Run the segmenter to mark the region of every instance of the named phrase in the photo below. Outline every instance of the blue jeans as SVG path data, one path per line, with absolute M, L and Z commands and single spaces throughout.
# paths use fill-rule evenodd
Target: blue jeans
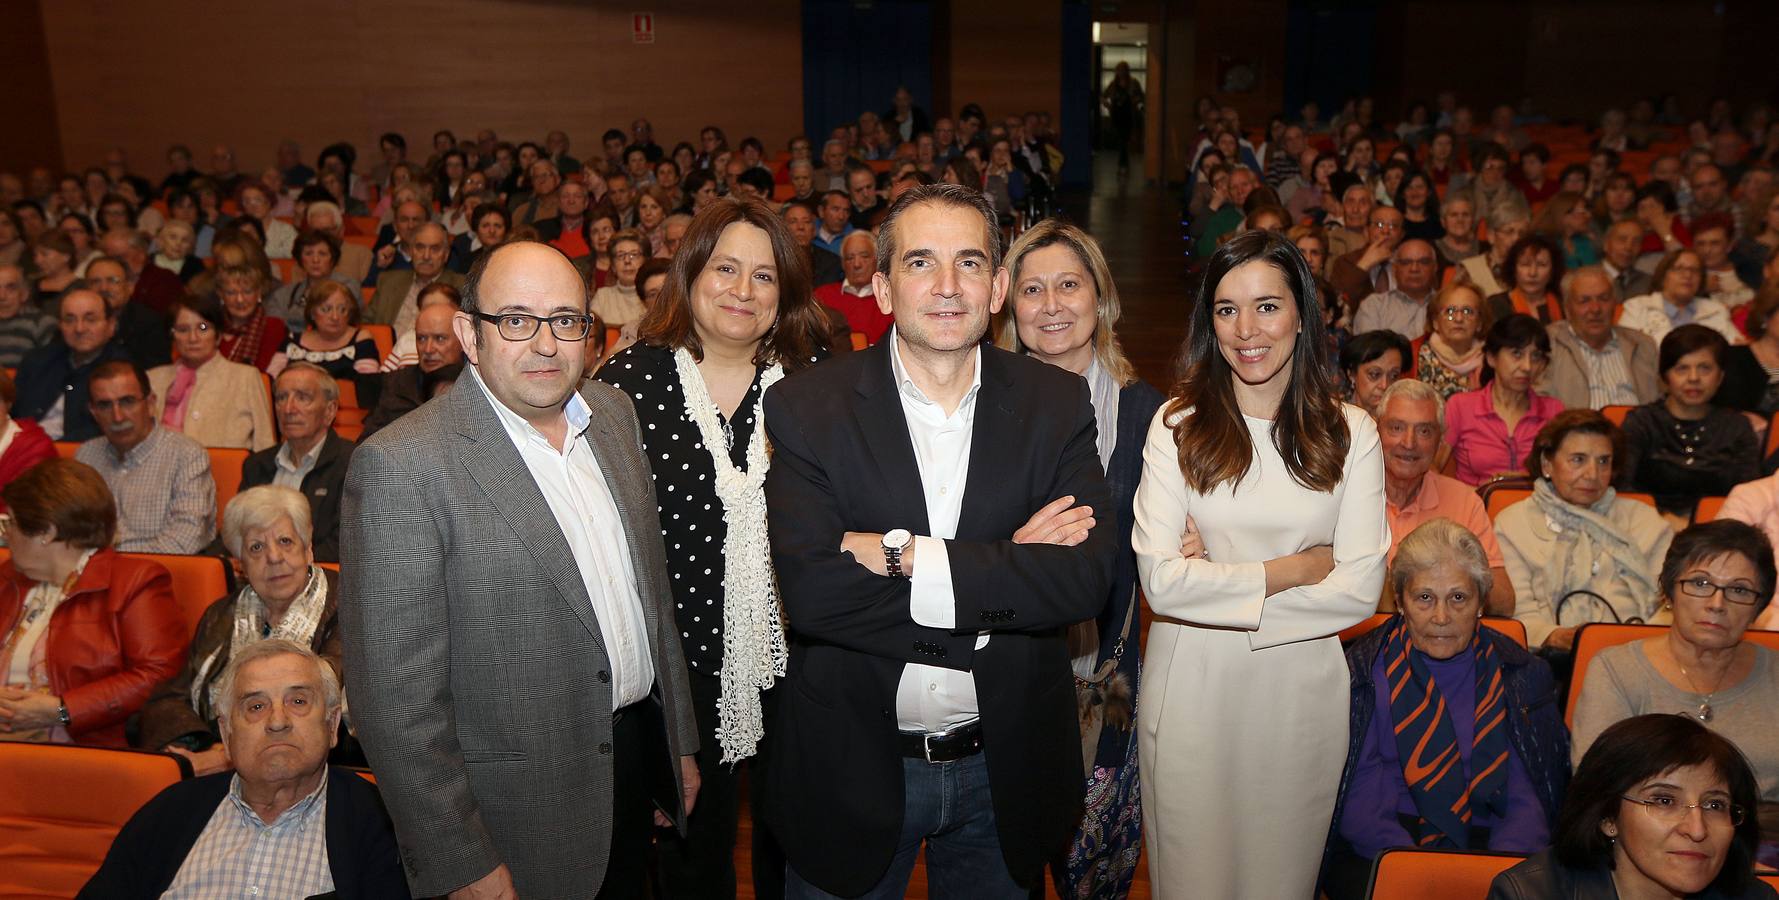
M 916 858 L 924 842 L 929 896 L 937 900 L 948 898 L 1002 898 L 1028 900 L 1032 892 L 1016 885 L 1002 858 L 984 754 L 979 753 L 958 761 L 930 764 L 921 759 L 903 758 L 905 807 L 902 829 L 894 856 L 880 882 L 860 897 L 864 900 L 890 900 L 904 897 Z M 838 896 L 811 885 L 786 865 L 786 900 L 839 900 Z

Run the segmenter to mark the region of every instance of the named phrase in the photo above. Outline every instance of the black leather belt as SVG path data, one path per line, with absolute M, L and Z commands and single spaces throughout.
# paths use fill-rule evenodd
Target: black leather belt
M 949 762 L 968 757 L 980 752 L 982 748 L 982 731 L 980 719 L 942 733 L 932 734 L 917 732 L 899 732 L 899 748 L 903 757 L 923 759 L 929 763 Z

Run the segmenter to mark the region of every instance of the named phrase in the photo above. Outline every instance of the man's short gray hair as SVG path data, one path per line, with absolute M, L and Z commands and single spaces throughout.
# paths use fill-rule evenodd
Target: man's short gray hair
M 329 401 L 338 402 L 340 393 L 339 385 L 331 373 L 315 363 L 304 361 L 291 362 L 280 372 L 278 377 L 282 377 L 286 373 L 296 371 L 309 372 L 318 376 L 321 386 L 321 391 L 324 398 Z M 274 387 L 277 382 L 274 378 Z
M 282 517 L 288 517 L 305 546 L 309 546 L 312 540 L 312 521 L 309 501 L 301 492 L 291 488 L 274 485 L 263 485 L 240 492 L 226 505 L 222 521 L 221 534 L 225 546 L 232 557 L 241 557 L 246 532 L 264 529 L 273 525 Z
M 814 167 L 812 163 L 806 159 L 795 159 L 790 161 L 788 168 L 789 171 L 795 171 L 802 169 L 813 171 Z
M 338 676 L 331 665 L 310 648 L 285 639 L 273 638 L 253 642 L 232 656 L 219 679 L 213 697 L 213 707 L 220 717 L 232 716 L 237 701 L 236 684 L 241 669 L 256 661 L 282 655 L 300 656 L 315 665 L 321 680 L 327 715 L 342 709 L 343 694 Z
M 1380 417 L 1388 407 L 1391 400 L 1399 398 L 1413 402 L 1430 401 L 1435 404 L 1437 424 L 1443 434 L 1445 427 L 1443 398 L 1436 389 L 1422 381 L 1410 378 L 1404 378 L 1393 382 L 1384 392 L 1377 407 Z
M 1480 601 L 1488 596 L 1493 586 L 1493 576 L 1486 553 L 1476 535 L 1451 519 L 1440 517 L 1423 523 L 1408 534 L 1398 546 L 1390 571 L 1390 582 L 1392 595 L 1401 609 L 1403 594 L 1411 580 L 1418 575 L 1448 561 L 1456 563 L 1472 581 L 1475 597 Z
M 983 217 L 986 245 L 994 271 L 1002 267 L 1004 254 L 998 217 L 992 204 L 980 191 L 956 184 L 942 183 L 912 188 L 892 203 L 878 230 L 877 269 L 880 274 L 888 275 L 897 252 L 899 220 L 909 207 L 921 204 L 932 204 L 970 210 Z

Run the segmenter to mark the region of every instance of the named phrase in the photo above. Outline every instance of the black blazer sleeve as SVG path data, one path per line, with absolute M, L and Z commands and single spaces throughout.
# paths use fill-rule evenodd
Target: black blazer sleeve
M 1044 496 L 1047 502 L 1069 495 L 1099 515 L 1086 540 L 1074 547 L 1013 543 L 1011 536 L 991 541 L 946 541 L 955 596 L 957 632 L 1051 630 L 1095 617 L 1105 604 L 1114 573 L 1118 540 L 1116 518 L 1097 450 L 1097 429 L 1085 381 L 1076 377 L 1072 380 L 1073 395 L 1051 401 L 1033 396 L 1035 402 L 1056 402 L 1061 409 L 1075 409 L 1064 449 Z

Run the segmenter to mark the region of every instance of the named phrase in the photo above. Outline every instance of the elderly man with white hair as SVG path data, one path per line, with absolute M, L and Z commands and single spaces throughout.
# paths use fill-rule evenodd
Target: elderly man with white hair
M 1493 528 L 1481 499 L 1469 485 L 1432 470 L 1437 451 L 1442 445 L 1445 425 L 1443 400 L 1437 390 L 1422 381 L 1402 378 L 1384 391 L 1376 417 L 1384 455 L 1386 508 L 1392 537 L 1392 558 L 1403 539 L 1421 523 L 1440 517 L 1453 520 L 1475 535 L 1487 557 L 1493 580 L 1484 608 L 1490 615 L 1509 616 L 1514 610 L 1514 593 Z M 1387 587 L 1380 609 L 1392 610 L 1394 601 Z
M 875 296 L 872 277 L 876 268 L 876 242 L 870 230 L 859 230 L 848 233 L 840 242 L 840 262 L 843 276 L 840 280 L 817 287 L 814 292 L 815 299 L 825 306 L 841 313 L 852 332 L 864 335 L 868 344 L 874 344 L 886 333 L 894 318 L 882 311 Z
M 340 503 L 354 445 L 331 429 L 339 409 L 339 387 L 332 375 L 312 362 L 293 362 L 279 373 L 273 384 L 273 407 L 282 443 L 251 454 L 242 465 L 242 488 L 274 484 L 299 490 L 308 500 L 313 525 L 311 542 L 314 558 L 324 562 L 339 562 Z
M 104 863 L 78 896 L 97 898 L 269 897 L 405 898 L 409 896 L 392 827 L 373 786 L 352 772 L 326 765 L 344 710 L 339 677 L 330 665 L 303 644 L 275 637 L 250 644 L 233 655 L 216 686 L 214 701 L 223 742 L 235 769 L 175 783 L 145 804 L 119 832 Z
M 228 663 L 250 645 L 273 638 L 293 641 L 319 654 L 336 677 L 341 671 L 341 647 L 337 621 L 338 575 L 314 564 L 310 504 L 299 491 L 276 485 L 265 485 L 242 491 L 225 508 L 222 539 L 231 556 L 240 561 L 246 583 L 237 591 L 214 600 L 202 617 L 181 673 L 158 687 L 142 709 L 134 744 L 142 749 L 170 752 L 186 757 L 199 775 L 228 770 L 231 763 L 218 722 L 225 710 L 218 702 L 217 686 Z

